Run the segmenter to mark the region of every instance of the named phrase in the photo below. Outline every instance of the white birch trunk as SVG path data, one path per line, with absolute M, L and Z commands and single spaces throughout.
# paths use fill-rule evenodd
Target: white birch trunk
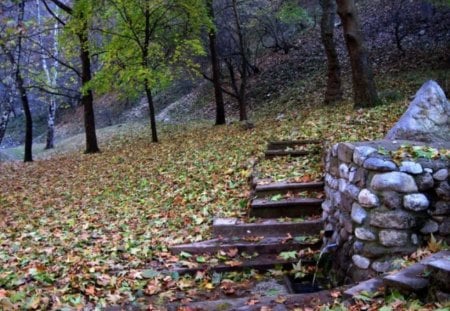
M 57 106 L 56 97 L 55 95 L 49 95 L 48 113 L 47 122 L 47 134 L 46 145 L 45 149 L 50 149 L 54 148 L 55 122 Z M 50 69 L 45 54 L 45 52 L 43 48 L 44 44 L 42 37 L 42 35 L 39 35 L 39 41 L 42 49 L 41 53 L 41 57 L 42 67 L 46 76 L 47 83 L 52 90 L 56 89 L 57 85 L 58 73 L 58 63 L 55 59 Z M 59 48 L 57 39 L 58 35 L 58 25 L 56 21 L 53 27 L 53 52 L 56 60 L 59 53 Z M 40 11 L 40 1 L 36 0 L 37 11 L 38 25 L 41 26 L 42 24 L 42 19 Z

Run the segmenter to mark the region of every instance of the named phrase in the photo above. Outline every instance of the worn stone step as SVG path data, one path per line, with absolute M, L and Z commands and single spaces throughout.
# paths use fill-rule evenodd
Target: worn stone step
M 324 188 L 324 182 L 310 182 L 306 183 L 290 182 L 282 181 L 284 182 L 275 182 L 267 184 L 256 184 L 254 191 L 256 195 L 261 194 L 281 193 L 285 193 L 290 191 L 297 192 L 312 190 L 315 191 L 322 191 Z
M 290 147 L 313 144 L 320 144 L 323 142 L 320 140 L 316 140 L 312 139 L 310 140 L 292 140 L 272 141 L 268 142 L 267 149 L 272 150 L 283 150 Z
M 277 254 L 283 251 L 292 250 L 299 250 L 304 248 L 319 249 L 322 241 L 318 237 L 311 237 L 304 242 L 298 242 L 293 239 L 291 240 L 285 241 L 285 237 L 261 237 L 261 239 L 257 241 L 246 240 L 242 239 L 218 239 L 218 238 L 195 243 L 178 245 L 170 247 L 170 251 L 175 254 L 183 252 L 194 254 L 216 254 L 219 250 L 226 251 L 233 249 L 238 249 L 239 252 L 245 252 L 251 254 L 255 252 L 259 254 Z
M 284 237 L 288 234 L 293 236 L 306 235 L 312 235 L 319 234 L 321 229 L 323 228 L 323 223 L 321 220 L 317 220 L 297 222 L 287 221 L 289 222 L 284 222 L 272 219 L 263 220 L 259 222 L 249 223 L 244 223 L 235 218 L 219 218 L 214 220 L 212 229 L 214 238 L 220 236 L 229 238 L 233 237 L 258 236 L 266 236 Z
M 277 201 L 272 201 L 265 199 L 254 199 L 251 203 L 250 217 L 270 218 L 291 217 L 303 217 L 308 216 L 319 215 L 322 213 L 321 206 L 323 199 L 309 198 L 290 198 L 288 199 L 284 199 Z
M 344 292 L 344 298 L 352 298 L 362 293 L 363 292 L 372 294 L 378 292 L 382 292 L 383 286 L 383 280 L 380 278 L 374 278 L 361 282 L 356 285 L 352 286 Z
M 181 305 L 176 303 L 168 306 L 169 311 L 181 310 L 183 307 L 187 310 L 222 310 L 249 311 L 272 310 L 282 311 L 286 310 L 303 309 L 303 307 L 307 307 L 313 309 L 319 308 L 319 306 L 332 303 L 335 299 L 334 296 L 339 289 L 332 290 L 325 290 L 315 293 L 295 294 L 268 296 L 263 296 L 256 299 L 254 297 L 249 297 L 228 299 L 224 299 L 213 301 L 210 300 L 197 302 L 193 302 Z
M 193 268 L 179 267 L 172 267 L 170 271 L 176 272 L 181 275 L 188 274 L 194 274 L 198 271 L 204 271 L 220 273 L 253 269 L 263 272 L 276 267 L 281 267 L 284 269 L 292 269 L 292 265 L 298 263 L 299 258 L 286 260 L 279 258 L 277 254 L 261 254 L 256 257 L 249 259 L 243 259 L 241 258 L 233 260 L 233 265 L 222 263 L 213 266 L 206 264 L 198 264 L 198 266 Z M 304 266 L 315 266 L 314 260 L 308 259 L 301 259 Z M 236 264 L 237 260 L 240 264 Z
M 440 252 L 429 256 L 421 261 L 406 268 L 400 271 L 387 276 L 383 278 L 383 282 L 386 287 L 397 288 L 405 291 L 412 292 L 418 292 L 426 290 L 429 284 L 429 280 L 425 273 L 428 264 L 432 262 L 440 259 L 445 258 L 450 256 L 450 251 L 442 251 Z
M 266 158 L 268 159 L 276 157 L 281 157 L 285 156 L 298 157 L 305 156 L 309 155 L 316 154 L 315 152 L 300 150 L 274 150 L 268 149 L 270 150 L 266 150 L 265 155 Z

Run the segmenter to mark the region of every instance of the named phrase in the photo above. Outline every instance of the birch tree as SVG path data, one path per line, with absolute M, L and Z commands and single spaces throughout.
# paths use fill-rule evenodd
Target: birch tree
M 55 20 L 53 24 L 53 28 L 51 32 L 51 35 L 53 42 L 52 46 L 49 51 L 44 49 L 43 35 L 39 31 L 38 39 L 41 51 L 41 62 L 42 68 L 45 74 L 46 84 L 50 90 L 57 90 L 59 64 L 58 60 L 59 56 L 59 46 L 58 39 L 59 31 L 58 22 Z M 46 149 L 50 149 L 54 148 L 55 124 L 57 105 L 56 95 L 52 94 L 49 94 L 48 104 L 47 127 Z M 41 13 L 40 0 L 36 0 L 37 24 L 39 28 L 43 27 L 42 15 Z M 52 53 L 53 60 L 51 63 L 46 55 L 48 52 Z M 56 17 L 58 17 L 58 10 L 54 11 Z

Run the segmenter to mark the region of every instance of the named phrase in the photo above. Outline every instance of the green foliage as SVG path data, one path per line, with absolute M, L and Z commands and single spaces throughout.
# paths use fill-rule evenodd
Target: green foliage
M 288 1 L 284 1 L 280 8 L 279 13 L 278 11 L 277 16 L 283 23 L 289 24 L 310 23 L 311 19 L 307 11 L 300 6 L 297 1 L 290 0 Z
M 173 79 L 179 72 L 180 68 L 188 72 L 196 67 L 192 57 L 205 54 L 199 36 L 203 26 L 208 25 L 208 21 L 203 1 L 198 0 L 180 1 L 141 1 L 109 0 L 100 19 L 105 25 L 105 31 L 106 36 L 102 48 L 105 52 L 101 57 L 103 68 L 98 72 L 90 86 L 102 93 L 112 90 L 117 90 L 123 92 L 129 96 L 135 96 L 143 91 L 146 86 L 155 92 L 168 86 Z

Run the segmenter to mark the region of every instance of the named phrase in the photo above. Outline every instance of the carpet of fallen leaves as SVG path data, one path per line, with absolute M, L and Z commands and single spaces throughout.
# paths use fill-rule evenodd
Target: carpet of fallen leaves
M 406 100 L 370 109 L 354 111 L 349 103 L 336 107 L 303 108 L 297 112 L 288 113 L 282 121 L 268 118 L 257 121 L 253 130 L 244 130 L 239 124 L 217 127 L 206 124 L 179 126 L 166 126 L 162 131 L 162 143 L 149 144 L 149 130 L 145 127 L 135 127 L 129 134 L 116 137 L 104 145 L 100 154 L 90 155 L 75 153 L 27 164 L 17 162 L 0 164 L 0 309 L 45 309 L 84 308 L 88 310 L 107 305 L 127 303 L 143 295 L 155 295 L 163 301 L 177 299 L 177 291 L 195 299 L 195 287 L 210 291 L 221 284 L 206 275 L 195 278 L 182 278 L 172 275 L 162 276 L 148 269 L 148 263 L 157 261 L 163 268 L 168 260 L 174 260 L 167 250 L 169 245 L 197 241 L 208 238 L 212 218 L 219 216 L 243 216 L 246 212 L 249 188 L 248 179 L 255 159 L 262 156 L 267 141 L 271 139 L 320 138 L 333 142 L 377 139 L 382 137 L 406 108 Z M 306 174 L 315 176 L 318 172 L 313 170 L 302 169 Z

